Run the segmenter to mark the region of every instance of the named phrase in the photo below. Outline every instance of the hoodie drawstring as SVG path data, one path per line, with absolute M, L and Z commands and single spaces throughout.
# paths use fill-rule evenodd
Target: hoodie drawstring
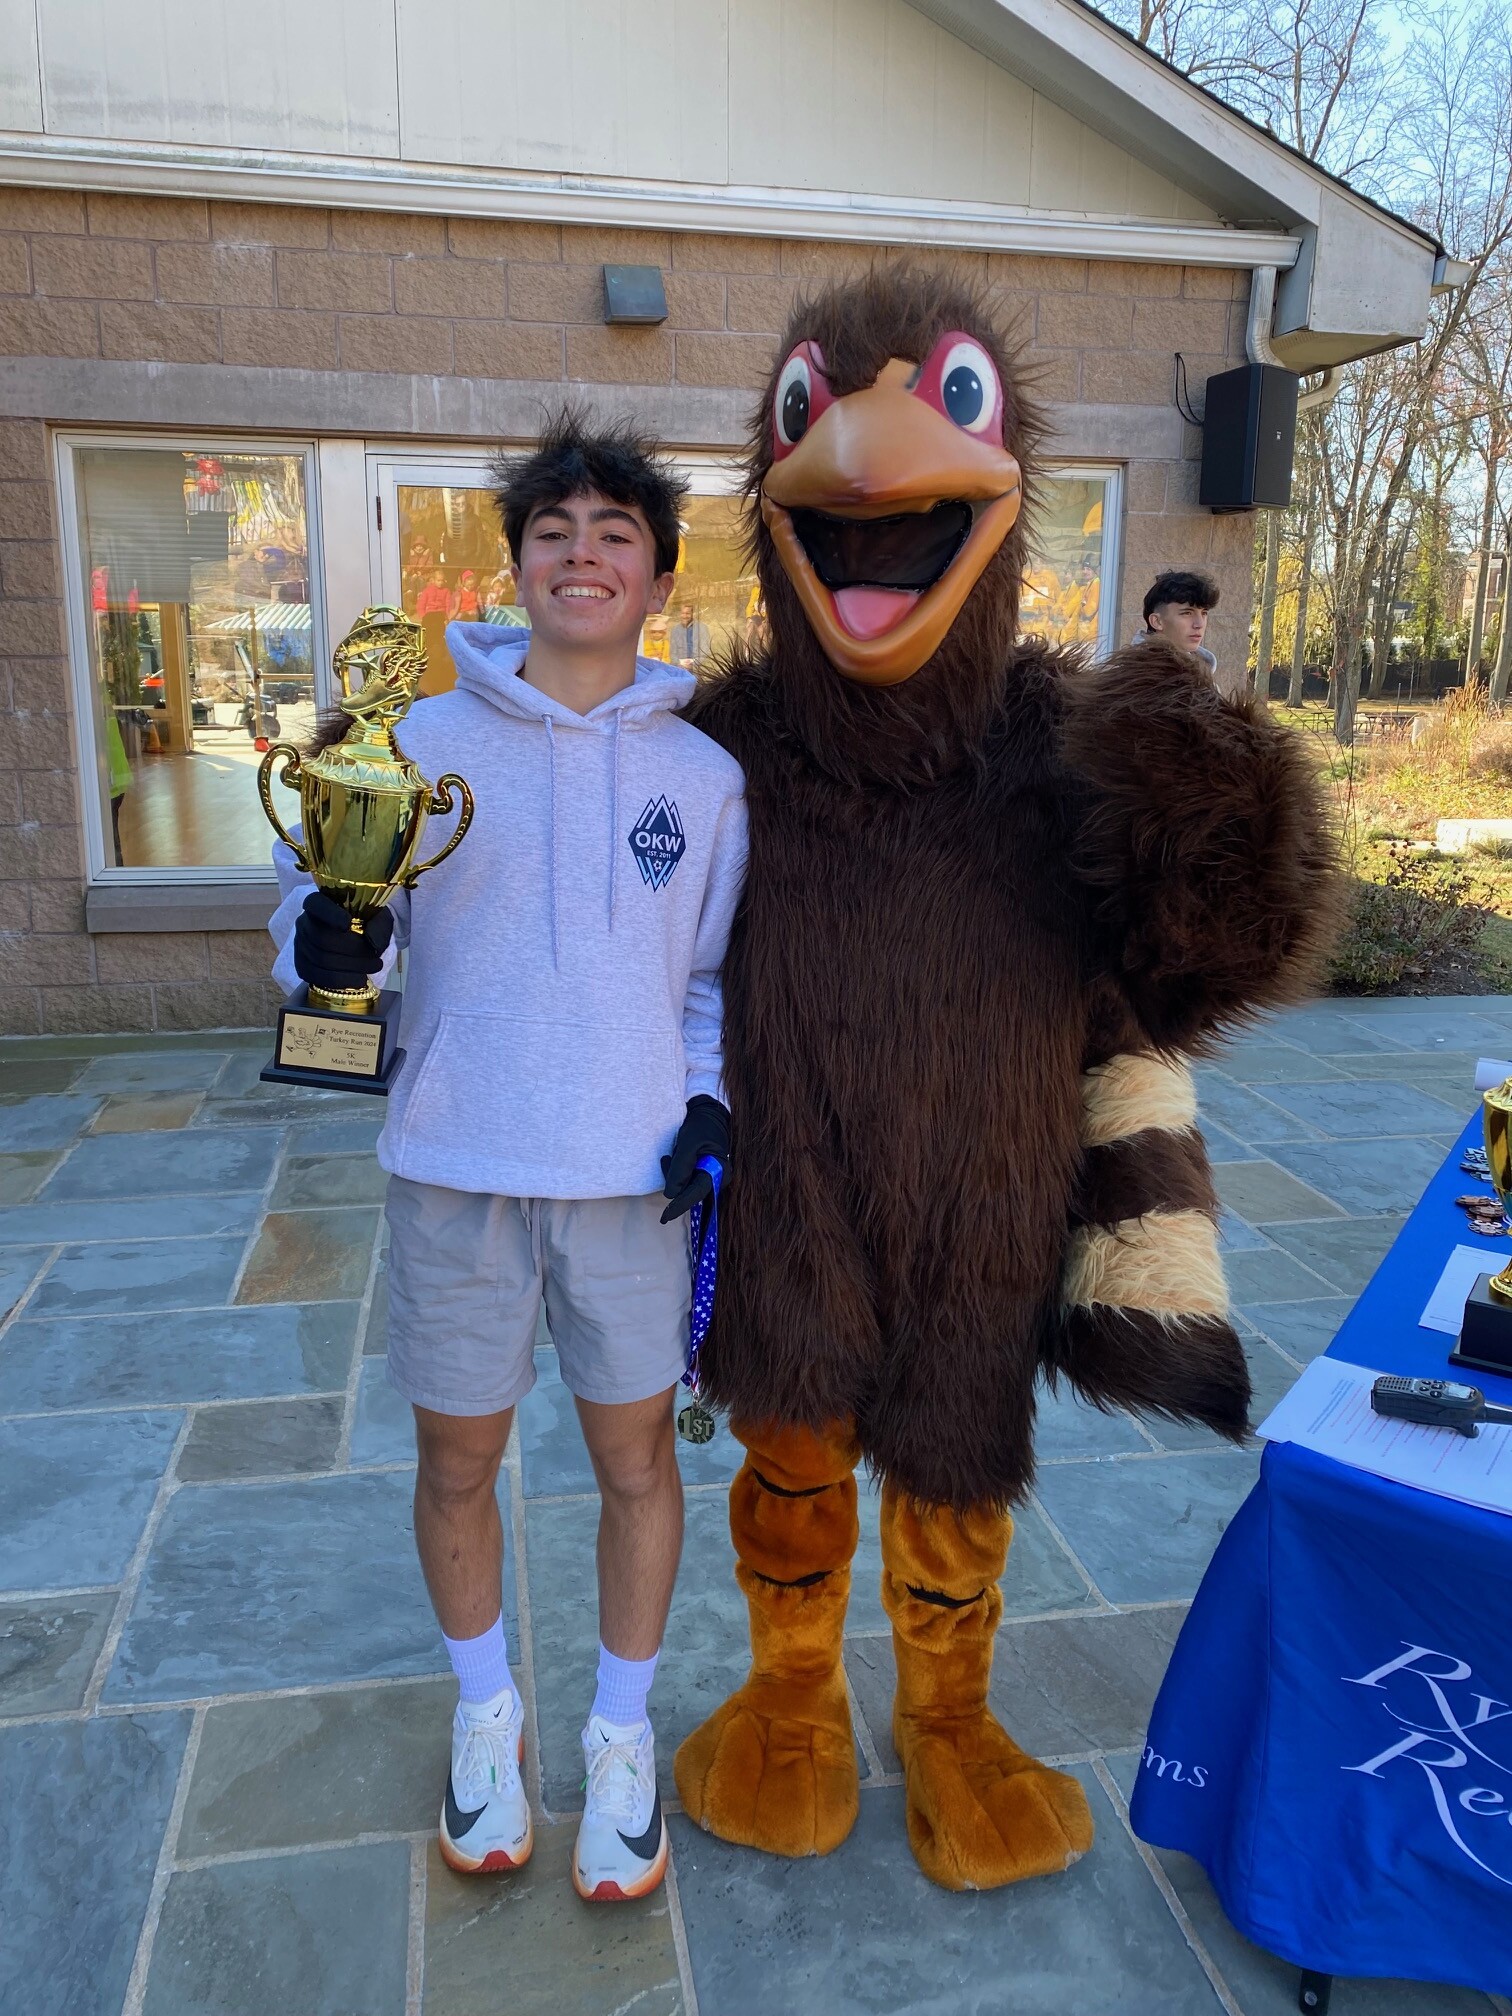
M 609 911 L 609 929 L 613 932 L 617 897 L 617 877 L 619 854 L 619 804 L 621 715 L 616 711 L 613 722 L 612 782 L 610 831 L 611 861 Z
M 549 755 L 550 788 L 549 852 L 550 914 L 553 967 L 559 967 L 557 872 L 558 849 L 557 844 L 557 778 L 556 749 L 553 723 L 547 715 L 544 719 Z

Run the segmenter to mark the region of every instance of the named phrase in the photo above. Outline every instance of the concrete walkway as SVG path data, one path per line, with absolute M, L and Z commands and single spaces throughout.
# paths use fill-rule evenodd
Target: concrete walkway
M 1214 1544 L 1257 1472 L 1256 1454 L 1064 1402 L 1042 1412 L 1040 1482 L 1010 1555 L 993 1699 L 1015 1734 L 1083 1779 L 1099 1822 L 1096 1848 L 1068 1875 L 995 1895 L 953 1896 L 930 1887 L 909 1857 L 889 1721 L 893 1664 L 878 1593 L 875 1500 L 868 1500 L 846 1652 L 865 1774 L 858 1829 L 832 1858 L 790 1865 L 727 1848 L 674 1817 L 674 1878 L 647 1906 L 589 1909 L 567 1880 L 595 1638 L 591 1475 L 545 1337 L 504 1478 L 507 1628 L 527 1697 L 528 1784 L 542 1824 L 534 1863 L 521 1878 L 461 1881 L 442 1868 L 432 1845 L 454 1695 L 412 1550 L 410 1423 L 384 1382 L 385 1280 L 375 1102 L 258 1086 L 267 1038 L 218 1037 L 0 1043 L 0 1711 L 0 2010 L 33 2016 L 500 2016 L 848 2016 L 848 2012 L 1012 2012 L 1012 2016 L 1279 2016 L 1295 2007 L 1296 1975 L 1232 1934 L 1193 1864 L 1138 1848 L 1123 1804 L 1167 1653 Z M 1263 1410 L 1326 1343 L 1471 1109 L 1474 1056 L 1512 1053 L 1512 999 L 1321 1004 L 1267 1025 L 1201 1072 L 1204 1113 L 1224 1200 L 1231 1276 Z M 727 1434 L 687 1457 L 688 1543 L 654 1707 L 666 1790 L 675 1744 L 744 1674 L 747 1627 L 731 1574 L 724 1499 L 734 1452 Z M 1467 2016 L 1509 2006 L 1455 1990 L 1362 1982 L 1337 1989 L 1334 2016 Z

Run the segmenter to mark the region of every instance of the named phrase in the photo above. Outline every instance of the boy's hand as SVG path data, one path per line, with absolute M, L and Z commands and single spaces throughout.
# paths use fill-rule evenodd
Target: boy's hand
M 670 1155 L 661 1158 L 665 1194 L 670 1201 L 660 1220 L 664 1224 L 685 1215 L 694 1205 L 706 1202 L 714 1187 L 709 1173 L 697 1166 L 701 1157 L 713 1157 L 726 1172 L 729 1166 L 730 1115 L 722 1103 L 708 1095 L 695 1095 L 688 1105 Z
M 294 930 L 294 967 L 305 983 L 332 990 L 359 989 L 370 975 L 378 971 L 393 934 L 394 920 L 388 908 L 381 908 L 366 920 L 363 931 L 353 931 L 351 915 L 336 901 L 318 889 L 308 895 Z

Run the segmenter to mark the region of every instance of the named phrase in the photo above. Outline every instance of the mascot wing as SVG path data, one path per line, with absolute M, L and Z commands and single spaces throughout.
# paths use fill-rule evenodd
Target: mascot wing
M 1203 1424 L 1235 1440 L 1245 1432 L 1250 1383 L 1242 1346 L 1232 1327 L 1216 1228 L 1217 1203 L 1200 1134 L 1191 1071 L 1179 1052 L 1209 1042 L 1222 1027 L 1299 996 L 1306 988 L 1331 940 L 1338 898 L 1334 855 L 1315 770 L 1299 740 L 1252 703 L 1222 698 L 1194 660 L 1161 644 L 1131 648 L 1064 681 L 1061 750 L 1077 811 L 1072 863 L 1091 899 L 1098 981 L 1119 1003 L 1108 1024 L 1119 1036 L 1092 1060 L 1083 1082 L 1083 1159 L 1064 1276 L 1062 1317 L 1048 1366 L 1099 1406 L 1129 1406 Z
M 1148 1045 L 1168 1051 L 1199 1047 L 1225 1027 L 1304 995 L 1332 941 L 1338 905 L 1337 861 L 1316 772 L 1299 735 L 1275 723 L 1257 703 L 1220 696 L 1195 658 L 1153 641 L 1129 648 L 1065 680 L 1061 755 L 1083 809 L 1073 844 L 1073 869 L 1090 894 L 1100 961 Z

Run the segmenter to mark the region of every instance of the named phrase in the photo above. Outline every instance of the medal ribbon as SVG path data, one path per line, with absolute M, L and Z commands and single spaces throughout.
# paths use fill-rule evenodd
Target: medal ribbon
M 722 1165 L 714 1156 L 703 1156 L 696 1165 L 711 1177 L 712 1190 L 706 1204 L 694 1204 L 688 1215 L 692 1291 L 688 1359 L 682 1381 L 696 1396 L 699 1382 L 699 1355 L 712 1321 L 718 1259 L 718 1197 L 723 1175 Z

